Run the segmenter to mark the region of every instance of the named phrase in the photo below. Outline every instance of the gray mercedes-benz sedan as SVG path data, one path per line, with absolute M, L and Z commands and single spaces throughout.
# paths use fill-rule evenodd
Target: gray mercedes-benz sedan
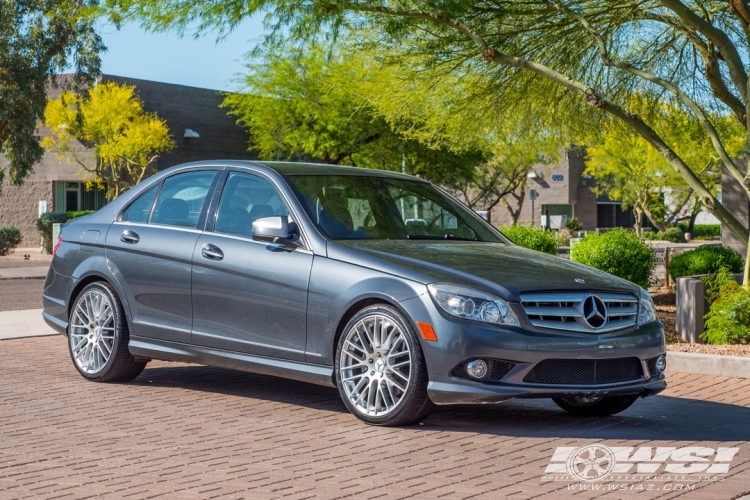
M 567 412 L 582 415 L 610 415 L 626 409 L 638 398 L 655 394 L 665 389 L 665 337 L 648 292 L 630 282 L 567 260 L 518 247 L 469 209 L 432 184 L 411 176 L 381 171 L 323 165 L 226 160 L 186 164 L 170 168 L 142 182 L 94 214 L 72 221 L 63 227 L 45 284 L 43 316 L 47 323 L 66 336 L 73 364 L 85 379 L 103 382 L 127 381 L 137 377 L 151 359 L 215 365 L 337 387 L 347 408 L 365 422 L 377 425 L 404 425 L 422 420 L 436 404 L 497 403 L 513 398 L 551 398 Z

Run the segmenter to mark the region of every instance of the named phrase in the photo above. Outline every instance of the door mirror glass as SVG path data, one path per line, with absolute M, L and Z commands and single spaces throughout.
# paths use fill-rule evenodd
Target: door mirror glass
M 291 238 L 289 221 L 287 216 L 270 216 L 257 219 L 252 223 L 252 238 L 257 241 L 276 242 L 282 242 L 279 240 L 290 240 Z

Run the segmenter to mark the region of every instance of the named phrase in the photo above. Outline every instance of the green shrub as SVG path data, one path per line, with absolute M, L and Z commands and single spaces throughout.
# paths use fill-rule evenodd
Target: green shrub
M 676 226 L 668 227 L 665 232 L 656 232 L 652 230 L 643 230 L 641 237 L 644 240 L 667 241 L 675 243 L 685 243 L 684 232 L 681 228 Z
M 53 227 L 53 223 L 64 223 L 69 219 L 65 213 L 58 213 L 46 212 L 36 221 L 35 226 L 42 238 L 42 246 L 47 253 L 52 253 L 52 249 L 54 242 L 52 241 Z
M 625 279 L 646 288 L 650 285 L 652 272 L 655 265 L 655 250 L 638 238 L 634 232 L 618 229 L 598 235 L 590 233 L 572 249 L 571 256 L 572 260 L 595 268 Z
M 717 246 L 704 246 L 686 252 L 676 256 L 671 259 L 668 265 L 668 269 L 671 276 L 675 279 L 686 276 L 702 275 L 715 273 L 723 267 L 728 268 L 731 272 L 736 273 L 742 272 L 743 268 L 743 261 L 740 255 L 728 248 Z
M 86 210 L 82 211 L 69 211 L 64 214 L 66 215 L 68 220 L 76 219 L 77 218 L 91 214 L 95 212 L 94 210 Z
M 558 255 L 558 241 L 554 232 L 545 228 L 540 228 L 522 225 L 514 225 L 501 228 L 502 233 L 515 243 L 523 247 L 555 255 Z
M 708 344 L 747 344 L 750 339 L 750 291 L 736 282 L 733 273 L 726 267 L 721 267 L 716 273 L 703 279 L 706 286 L 706 297 L 711 305 L 709 311 L 705 316 L 705 330 L 701 337 Z
M 92 210 L 86 210 L 84 211 L 71 211 L 64 213 L 56 213 L 48 212 L 43 214 L 35 223 L 36 228 L 42 237 L 42 243 L 43 247 L 47 253 L 52 253 L 52 249 L 54 244 L 52 240 L 53 230 L 53 223 L 61 223 L 63 224 L 71 220 L 96 212 Z
M 584 224 L 579 221 L 579 220 L 575 218 L 572 218 L 567 221 L 565 228 L 572 232 L 581 231 L 584 229 Z
M 0 225 L 0 255 L 7 255 L 20 244 L 22 239 L 20 229 L 14 225 Z
M 673 226 L 674 227 L 668 227 L 663 234 L 663 240 L 668 241 L 674 243 L 684 243 L 685 239 L 684 235 L 686 231 L 685 232 L 682 228 Z
M 702 238 L 710 239 L 717 238 L 721 236 L 721 224 L 695 224 L 692 233 L 693 238 L 698 239 L 704 239 Z

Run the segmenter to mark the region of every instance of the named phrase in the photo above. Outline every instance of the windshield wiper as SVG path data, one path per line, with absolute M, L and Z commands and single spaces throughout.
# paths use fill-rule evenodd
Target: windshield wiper
M 424 240 L 447 240 L 470 241 L 478 241 L 477 239 L 465 238 L 457 237 L 450 233 L 442 236 L 432 235 L 419 235 L 411 234 L 407 235 L 407 239 Z

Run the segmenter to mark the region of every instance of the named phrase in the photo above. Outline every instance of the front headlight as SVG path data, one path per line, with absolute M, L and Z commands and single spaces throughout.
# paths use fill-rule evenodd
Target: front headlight
M 456 317 L 495 324 L 514 325 L 519 325 L 518 320 L 510 308 L 507 302 L 499 298 L 483 292 L 469 288 L 447 284 L 438 283 L 428 285 L 429 292 L 441 308 L 447 313 Z
M 655 307 L 652 299 L 649 294 L 645 289 L 641 289 L 641 296 L 639 305 L 638 326 L 643 325 L 655 321 L 657 318 Z

